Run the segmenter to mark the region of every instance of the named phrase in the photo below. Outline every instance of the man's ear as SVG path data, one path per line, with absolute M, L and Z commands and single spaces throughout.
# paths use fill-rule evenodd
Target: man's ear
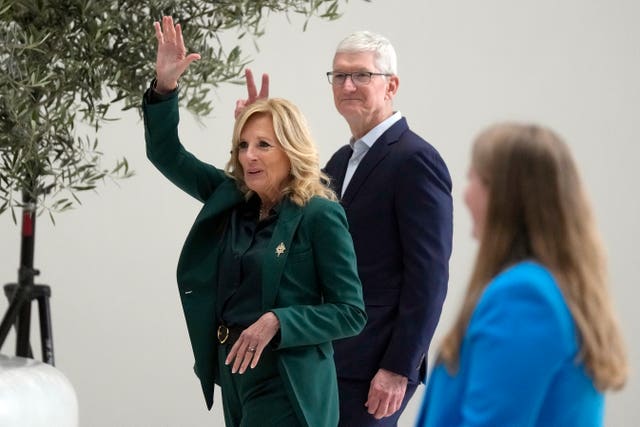
M 387 87 L 386 92 L 386 97 L 391 100 L 393 99 L 397 92 L 399 87 L 399 79 L 397 75 L 393 75 L 388 77 Z

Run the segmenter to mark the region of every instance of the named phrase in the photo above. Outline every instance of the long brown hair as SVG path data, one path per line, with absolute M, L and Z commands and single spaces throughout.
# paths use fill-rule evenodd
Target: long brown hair
M 502 123 L 490 127 L 477 137 L 472 150 L 472 167 L 484 183 L 488 191 L 487 210 L 475 263 L 461 310 L 452 328 L 445 337 L 441 349 L 440 357 L 451 371 L 457 369 L 461 343 L 473 311 L 484 289 L 496 275 L 510 265 L 525 259 L 534 259 L 552 271 L 571 312 L 580 336 L 579 360 L 583 361 L 597 388 L 601 390 L 622 388 L 626 380 L 628 367 L 622 336 L 614 314 L 608 291 L 608 282 L 604 252 L 578 171 L 567 146 L 552 130 L 538 126 L 513 123 Z

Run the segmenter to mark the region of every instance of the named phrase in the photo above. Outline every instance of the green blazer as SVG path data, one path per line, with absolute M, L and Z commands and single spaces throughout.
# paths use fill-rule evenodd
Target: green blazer
M 279 318 L 281 339 L 277 349 L 279 370 L 301 423 L 314 427 L 336 427 L 338 420 L 337 382 L 331 341 L 360 333 L 366 322 L 361 285 L 357 274 L 356 259 L 344 211 L 338 203 L 314 196 L 305 206 L 298 206 L 285 198 L 263 265 L 262 290 L 262 310 L 273 312 Z M 229 211 L 243 201 L 243 195 L 232 180 L 221 170 L 199 160 L 185 150 L 178 138 L 179 117 L 177 96 L 155 103 L 148 103 L 145 94 L 143 105 L 147 156 L 166 177 L 183 190 L 204 203 L 187 237 L 178 262 L 177 281 L 195 361 L 194 369 L 200 381 L 208 409 L 212 407 L 214 386 L 218 379 L 217 367 L 216 314 L 217 276 L 219 265 L 220 240 Z

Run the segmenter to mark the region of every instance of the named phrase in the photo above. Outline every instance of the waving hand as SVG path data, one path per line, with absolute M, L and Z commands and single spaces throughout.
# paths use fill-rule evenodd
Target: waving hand
M 161 93 L 166 93 L 174 90 L 177 86 L 179 78 L 193 61 L 200 59 L 199 53 L 192 53 L 187 55 L 180 24 L 174 24 L 172 16 L 163 16 L 162 23 L 154 22 L 155 31 L 158 44 L 156 66 L 156 76 L 157 82 L 155 90 Z

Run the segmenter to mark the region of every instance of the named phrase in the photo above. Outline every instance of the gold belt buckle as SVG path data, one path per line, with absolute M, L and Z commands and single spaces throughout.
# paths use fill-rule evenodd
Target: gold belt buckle
M 227 340 L 229 336 L 229 330 L 226 326 L 222 325 L 219 325 L 217 329 L 217 338 L 220 344 L 224 344 Z

